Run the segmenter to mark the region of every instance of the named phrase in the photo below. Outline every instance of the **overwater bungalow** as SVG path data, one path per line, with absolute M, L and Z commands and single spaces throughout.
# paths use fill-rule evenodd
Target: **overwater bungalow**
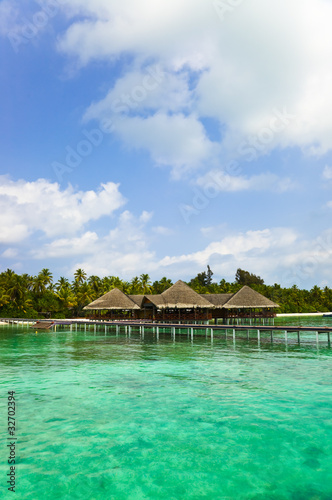
M 151 295 L 127 295 L 115 288 L 101 297 L 87 305 L 84 310 L 93 312 L 92 317 L 96 319 L 127 319 L 148 320 L 156 322 L 177 322 L 181 323 L 206 322 L 213 320 L 217 323 L 220 319 L 224 324 L 239 323 L 272 320 L 275 316 L 275 310 L 279 306 L 251 288 L 247 286 L 242 287 L 239 291 L 233 294 L 199 294 L 182 281 L 180 280 L 161 294 Z

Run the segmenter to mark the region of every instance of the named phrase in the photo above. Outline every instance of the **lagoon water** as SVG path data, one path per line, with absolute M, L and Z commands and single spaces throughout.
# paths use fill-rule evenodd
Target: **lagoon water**
M 177 337 L 175 343 L 169 335 L 160 335 L 159 342 L 151 332 L 142 339 L 137 333 L 130 336 L 79 331 L 35 332 L 26 328 L 0 327 L 0 405 L 1 423 L 0 468 L 1 474 L 0 497 L 26 500 L 81 499 L 148 500 L 225 499 L 250 500 L 332 500 L 332 351 L 323 341 L 318 349 L 315 343 L 302 345 L 264 342 L 226 339 L 216 334 L 212 342 L 205 335 L 195 336 L 193 343 L 186 335 Z M 17 457 L 16 495 L 7 490 L 7 391 L 16 391 Z M 309 318 L 311 324 L 321 321 Z

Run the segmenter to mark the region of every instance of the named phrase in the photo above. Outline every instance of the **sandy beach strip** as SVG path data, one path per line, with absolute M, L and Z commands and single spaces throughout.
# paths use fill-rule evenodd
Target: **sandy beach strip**
M 323 313 L 324 312 L 320 312 L 316 313 L 284 313 L 276 314 L 276 317 L 301 317 L 308 316 L 312 317 L 317 316 L 321 316 L 321 317 L 325 314 L 332 314 L 332 313 L 327 312 Z

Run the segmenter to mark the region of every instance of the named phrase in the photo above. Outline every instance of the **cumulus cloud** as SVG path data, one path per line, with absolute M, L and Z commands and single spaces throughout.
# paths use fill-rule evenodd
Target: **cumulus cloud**
M 314 240 L 308 240 L 291 228 L 284 227 L 230 234 L 213 241 L 204 248 L 196 252 L 174 256 L 167 256 L 160 260 L 159 266 L 167 276 L 192 276 L 205 269 L 209 263 L 217 280 L 217 276 L 233 281 L 236 269 L 240 267 L 261 276 L 267 284 L 280 283 L 284 286 L 291 286 L 295 284 L 304 288 L 312 286 L 313 280 L 319 284 L 332 279 L 332 229 L 325 231 Z M 214 236 L 219 232 L 226 234 L 225 228 L 215 228 L 205 232 L 205 236 Z
M 88 254 L 92 254 L 95 255 L 98 251 L 98 235 L 94 232 L 89 231 L 78 237 L 74 238 L 64 238 L 56 239 L 31 252 L 32 257 L 37 259 L 54 258 L 69 258 L 73 256 Z
M 114 115 L 115 100 L 119 104 L 123 94 L 136 95 L 133 106 L 125 112 L 126 120 L 117 125 L 117 132 L 125 143 L 148 150 L 156 163 L 168 164 L 181 175 L 191 169 L 220 159 L 220 155 L 240 156 L 247 142 L 259 143 L 254 152 L 258 156 L 278 147 L 284 148 L 298 146 L 310 154 L 320 155 L 332 148 L 332 96 L 330 91 L 332 79 L 332 35 L 329 22 L 332 14 L 332 4 L 323 0 L 302 0 L 271 2 L 256 0 L 241 3 L 223 17 L 214 6 L 215 2 L 206 2 L 202 0 L 183 0 L 180 5 L 174 0 L 137 3 L 133 0 L 123 2 L 68 0 L 62 8 L 73 21 L 58 43 L 59 50 L 77 60 L 82 67 L 95 60 L 112 60 L 131 53 L 133 61 L 131 68 L 119 78 L 103 98 L 88 108 L 86 118 L 101 119 L 105 114 Z M 136 89 L 144 86 L 143 81 L 147 66 L 152 60 L 163 68 L 165 76 L 156 89 L 146 92 Z M 219 150 L 210 140 L 201 120 L 208 117 L 216 120 L 223 132 Z M 276 112 L 293 118 L 276 120 Z M 160 142 L 160 134 L 163 134 L 166 152 Z
M 206 136 L 203 125 L 194 115 L 186 116 L 182 114 L 178 114 L 170 116 L 162 113 L 158 113 L 154 115 L 146 118 L 136 117 L 119 119 L 115 124 L 115 131 L 121 138 L 126 145 L 138 149 L 144 148 L 149 150 L 153 160 L 158 165 L 172 165 L 173 178 L 177 178 L 199 168 L 206 162 L 213 157 L 214 145 Z
M 44 179 L 31 182 L 23 180 L 14 181 L 5 176 L 0 176 L 0 243 L 16 243 L 24 240 L 35 232 L 40 231 L 47 237 L 53 237 L 59 235 L 73 235 L 82 229 L 89 222 L 98 219 L 103 216 L 110 216 L 126 202 L 119 190 L 119 185 L 111 182 L 102 184 L 97 191 L 76 191 L 71 185 L 62 190 L 58 183 L 52 183 Z
M 261 254 L 272 248 L 281 248 L 295 242 L 296 238 L 296 234 L 292 230 L 285 228 L 277 228 L 272 230 L 268 229 L 259 231 L 249 231 L 243 234 L 232 235 L 224 238 L 219 241 L 210 243 L 204 250 L 190 254 L 174 257 L 166 257 L 161 261 L 161 265 L 167 266 L 174 263 L 191 262 L 196 262 L 203 266 L 207 266 L 212 255 L 226 256 L 230 256 L 238 261 L 248 257 L 248 253 L 254 251 L 257 257 Z
M 70 271 L 73 273 L 75 269 L 80 267 L 85 269 L 88 274 L 96 274 L 101 276 L 113 274 L 128 278 L 138 273 L 146 272 L 150 272 L 156 269 L 156 257 L 154 252 L 149 249 L 149 238 L 145 228 L 151 218 L 152 214 L 144 211 L 138 218 L 127 210 L 120 215 L 115 227 L 106 236 L 99 238 L 94 247 L 93 253 L 74 263 Z

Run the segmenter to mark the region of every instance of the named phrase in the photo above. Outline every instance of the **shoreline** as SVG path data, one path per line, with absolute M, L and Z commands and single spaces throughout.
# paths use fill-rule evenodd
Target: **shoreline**
M 314 317 L 316 316 L 321 317 L 326 314 L 331 315 L 332 315 L 332 313 L 330 312 L 319 312 L 317 313 L 284 313 L 276 314 L 276 317 L 305 317 L 303 316 L 310 317 Z

